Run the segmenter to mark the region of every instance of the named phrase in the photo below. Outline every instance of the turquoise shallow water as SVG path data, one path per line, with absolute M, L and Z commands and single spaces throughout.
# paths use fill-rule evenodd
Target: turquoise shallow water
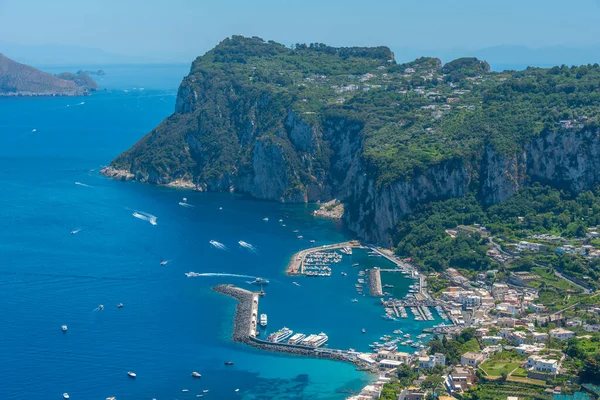
M 109 89 L 85 98 L 0 99 L 0 303 L 3 307 L 0 316 L 0 397 L 14 399 L 59 399 L 64 391 L 74 399 L 103 399 L 110 395 L 122 399 L 191 399 L 206 389 L 204 399 L 340 399 L 363 386 L 370 378 L 348 364 L 265 353 L 230 342 L 235 302 L 210 290 L 215 283 L 234 283 L 249 288 L 248 279 L 232 276 L 185 277 L 186 272 L 260 276 L 271 280 L 259 311 L 269 313 L 269 332 L 285 325 L 296 331 L 329 333 L 331 347 L 368 349 L 367 344 L 398 328 L 417 333 L 423 326 L 413 321 L 389 322 L 381 319 L 382 310 L 375 300 L 364 297 L 351 304 L 357 272 L 352 262 L 380 264 L 382 259 L 354 256 L 335 267 L 332 278 L 289 278 L 283 273 L 290 256 L 314 239 L 321 245 L 352 237 L 337 223 L 311 218 L 311 206 L 288 206 L 227 194 L 196 193 L 109 180 L 97 175 L 97 170 L 140 138 L 173 110 L 177 86 L 188 67 L 108 67 L 100 85 Z M 132 215 L 135 211 L 156 215 L 156 226 Z M 238 246 L 239 239 L 256 246 L 256 253 Z M 227 250 L 219 250 L 209 244 L 210 239 L 223 243 Z M 130 369 L 139 375 L 134 381 L 125 375 Z M 202 379 L 191 379 L 192 370 L 202 373 Z M 177 204 L 187 196 L 190 208 Z M 222 363 L 233 359 L 235 366 L 227 368 Z M 60 332 L 61 324 L 68 324 L 68 333 Z M 104 311 L 93 311 L 100 304 L 106 305 Z M 296 228 L 306 239 L 297 240 Z M 170 260 L 166 266 L 160 266 L 160 260 Z M 284 218 L 286 228 L 276 222 Z

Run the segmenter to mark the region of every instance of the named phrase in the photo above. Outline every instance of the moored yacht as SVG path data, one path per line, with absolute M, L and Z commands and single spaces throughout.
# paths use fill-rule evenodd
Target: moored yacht
M 293 331 L 288 328 L 284 327 L 282 329 L 271 334 L 267 337 L 267 340 L 274 343 L 278 343 L 288 338 L 293 335 Z

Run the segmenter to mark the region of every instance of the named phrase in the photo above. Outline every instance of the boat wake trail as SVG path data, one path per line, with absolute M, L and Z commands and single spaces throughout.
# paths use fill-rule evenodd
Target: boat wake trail
M 151 214 L 141 211 L 134 211 L 132 215 L 137 218 L 148 222 L 153 225 L 157 225 L 157 217 Z
M 238 242 L 240 246 L 245 248 L 252 252 L 257 253 L 258 251 L 255 246 L 251 245 L 251 244 L 241 240 Z
M 181 206 L 188 208 L 193 208 L 196 207 L 188 203 L 184 202 L 179 202 L 178 204 Z
M 256 277 L 247 275 L 236 274 L 224 273 L 203 273 L 189 272 L 184 274 L 188 277 L 230 277 L 246 279 L 256 279 Z
M 91 188 L 92 186 L 76 181 L 75 184 L 76 185 L 82 186 L 85 187 Z
M 216 248 L 220 250 L 227 250 L 227 247 L 223 244 L 214 240 L 210 240 L 210 242 L 209 243 Z

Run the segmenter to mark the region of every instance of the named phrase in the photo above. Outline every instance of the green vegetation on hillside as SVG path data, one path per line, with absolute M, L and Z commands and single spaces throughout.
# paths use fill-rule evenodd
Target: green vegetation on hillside
M 587 238 L 588 229 L 593 229 L 600 224 L 600 189 L 583 192 L 576 196 L 569 193 L 538 184 L 520 189 L 516 196 L 502 203 L 484 208 L 473 193 L 464 198 L 429 203 L 421 206 L 399 224 L 396 243 L 397 252 L 403 256 L 412 258 L 414 264 L 426 271 L 441 271 L 448 267 L 477 271 L 483 271 L 498 268 L 500 264 L 485 254 L 491 247 L 489 239 L 483 237 L 478 233 L 467 234 L 459 232 L 454 239 L 445 231 L 461 225 L 481 224 L 486 227 L 493 240 L 502 245 L 506 251 L 514 252 L 516 243 L 520 241 L 539 242 L 544 248 L 538 252 L 524 252 L 509 265 L 512 270 L 533 270 L 543 278 L 534 285 L 544 285 L 543 290 L 568 290 L 574 288 L 565 281 L 554 278 L 552 270 L 542 268 L 550 267 L 587 282 L 590 286 L 597 286 L 600 279 L 600 260 L 586 258 L 578 254 L 557 254 L 556 249 L 565 245 L 582 246 L 586 244 L 597 245 L 596 240 Z M 535 237 L 542 234 L 552 235 L 563 239 L 548 241 Z
M 579 67 L 531 68 L 524 71 L 490 72 L 488 63 L 472 58 L 455 60 L 443 66 L 438 59 L 423 58 L 401 65 L 395 63 L 391 51 L 385 47 L 365 48 L 361 47 L 335 48 L 321 44 L 298 44 L 289 48 L 272 41 L 233 35 L 195 61 L 180 90 L 179 111 L 191 112 L 194 116 L 183 120 L 184 125 L 167 132 L 167 126 L 154 130 L 154 135 L 194 137 L 191 141 L 172 140 L 180 149 L 176 151 L 164 150 L 149 136 L 142 141 L 144 152 L 153 154 L 141 161 L 139 152 L 130 152 L 115 160 L 114 166 L 129 169 L 133 165 L 140 169 L 152 163 L 157 169 L 148 168 L 158 175 L 169 176 L 180 170 L 203 181 L 249 170 L 252 162 L 252 146 L 257 140 L 281 149 L 291 190 L 304 187 L 323 178 L 330 170 L 330 149 L 326 139 L 319 136 L 310 149 L 283 134 L 291 129 L 284 121 L 292 110 L 300 120 L 318 129 L 339 119 L 354 121 L 361 126 L 361 155 L 369 175 L 382 187 L 430 166 L 452 160 L 468 161 L 479 157 L 484 144 L 491 144 L 499 152 L 512 153 L 530 139 L 543 132 L 597 126 L 600 102 L 600 68 L 597 64 Z M 176 155 L 182 151 L 189 152 L 194 160 L 193 167 L 178 165 L 189 161 Z M 310 154 L 313 170 L 305 171 L 306 153 Z M 560 126 L 560 120 L 570 120 L 574 125 Z

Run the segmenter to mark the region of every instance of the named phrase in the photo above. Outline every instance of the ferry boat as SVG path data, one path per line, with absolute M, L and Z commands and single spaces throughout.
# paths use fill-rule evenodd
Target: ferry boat
M 282 329 L 271 334 L 267 337 L 267 340 L 273 343 L 278 343 L 288 338 L 293 335 L 293 331 L 288 328 L 284 327 Z
M 320 334 L 316 335 L 310 335 L 314 337 L 313 338 L 305 344 L 306 345 L 317 348 L 321 346 L 327 342 L 328 341 L 328 337 L 325 333 L 321 332 Z M 304 340 L 303 343 L 304 344 Z
M 136 378 L 136 376 L 137 376 L 135 372 L 129 371 L 128 370 L 127 375 L 132 378 Z
M 258 277 L 253 281 L 252 280 L 251 284 L 258 285 L 268 285 L 269 283 L 269 281 L 265 279 Z
M 266 327 L 267 325 L 267 314 L 264 314 L 264 313 L 260 315 L 260 324 L 262 327 Z
M 66 332 L 68 328 L 67 325 L 62 325 L 61 328 L 63 332 Z
M 296 333 L 289 339 L 288 343 L 292 345 L 296 345 L 300 343 L 305 337 L 306 339 L 306 335 L 301 333 Z
M 317 335 L 313 334 L 310 334 L 302 340 L 300 342 L 301 345 L 308 345 L 308 343 L 315 339 Z

